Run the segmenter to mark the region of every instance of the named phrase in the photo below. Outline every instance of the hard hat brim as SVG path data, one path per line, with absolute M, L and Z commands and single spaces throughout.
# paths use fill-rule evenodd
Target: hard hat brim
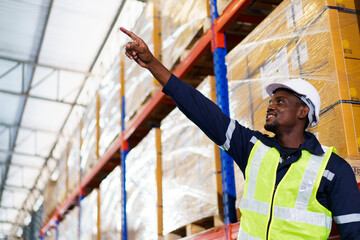
M 275 90 L 281 88 L 289 89 L 290 90 L 300 95 L 304 95 L 300 93 L 296 91 L 296 90 L 289 86 L 285 84 L 281 83 L 272 83 L 270 84 L 266 87 L 266 91 L 270 97 L 272 97 Z

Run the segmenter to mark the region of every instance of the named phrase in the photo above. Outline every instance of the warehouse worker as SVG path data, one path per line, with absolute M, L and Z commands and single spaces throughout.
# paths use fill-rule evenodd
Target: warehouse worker
M 319 122 L 320 98 L 318 93 L 312 85 L 301 79 L 292 80 L 282 83 L 273 83 L 267 86 L 266 90 L 271 98 L 267 109 L 265 129 L 274 133 L 276 137 L 270 137 L 259 132 L 251 130 L 243 126 L 223 113 L 219 107 L 191 86 L 183 82 L 171 73 L 153 56 L 144 42 L 132 32 L 122 28 L 120 29 L 133 40 L 126 44 L 126 55 L 151 72 L 163 87 L 163 92 L 172 98 L 182 112 L 192 121 L 211 139 L 232 157 L 245 176 L 245 190 L 240 205 L 242 215 L 240 220 L 239 239 L 270 239 L 274 240 L 301 239 L 327 239 L 330 233 L 332 217 L 336 223 L 342 239 L 360 239 L 360 194 L 352 168 L 346 161 L 337 155 L 335 148 L 322 146 L 314 135 L 304 130 L 309 126 L 314 126 Z

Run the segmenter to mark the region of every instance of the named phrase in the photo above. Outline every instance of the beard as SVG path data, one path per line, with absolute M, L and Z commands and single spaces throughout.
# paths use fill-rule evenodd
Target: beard
M 277 131 L 279 127 L 279 123 L 276 121 L 272 122 L 274 123 L 266 124 L 264 126 L 265 130 L 270 131 L 268 132 L 272 132 L 276 134 Z

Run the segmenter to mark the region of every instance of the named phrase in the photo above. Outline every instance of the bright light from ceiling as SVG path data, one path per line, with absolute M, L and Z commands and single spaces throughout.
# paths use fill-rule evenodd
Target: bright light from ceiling
M 33 209 L 36 213 L 38 211 L 44 200 L 44 198 L 41 194 L 35 203 L 33 207 Z
M 24 225 L 26 226 L 30 224 L 31 220 L 31 215 L 32 214 L 28 213 L 24 220 Z

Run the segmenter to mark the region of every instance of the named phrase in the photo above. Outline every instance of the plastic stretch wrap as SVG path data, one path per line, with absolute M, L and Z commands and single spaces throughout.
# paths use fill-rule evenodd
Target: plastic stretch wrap
M 66 149 L 61 156 L 58 163 L 58 168 L 59 174 L 57 182 L 57 188 L 56 192 L 57 196 L 57 203 L 60 203 L 64 201 L 67 195 L 68 191 L 68 179 L 67 162 L 68 158 L 67 151 Z
M 188 1 L 184 0 L 169 0 L 167 1 L 162 1 L 161 5 L 162 43 L 162 50 L 163 62 L 167 68 L 171 68 L 186 51 L 185 50 L 195 37 L 201 28 L 205 25 L 208 29 L 210 25 L 210 19 L 207 12 L 207 0 Z
M 126 158 L 127 167 L 126 178 L 127 203 L 126 207 L 127 211 L 128 240 L 142 239 L 158 239 L 157 228 L 157 207 L 156 168 L 156 154 L 155 131 L 151 130 L 147 136 L 134 148 L 129 152 Z
M 219 0 L 215 1 L 217 2 L 217 7 L 219 16 L 220 16 L 232 0 Z
M 118 57 L 102 81 L 99 91 L 100 96 L 101 100 L 100 113 L 100 118 L 99 123 L 100 127 L 99 152 L 100 156 L 102 156 L 115 138 L 120 134 L 121 130 L 121 112 L 120 103 L 121 105 L 120 96 L 120 72 L 119 63 L 120 57 Z
M 182 114 L 178 109 L 174 109 L 161 123 L 162 137 L 163 181 L 163 205 L 164 225 L 163 223 L 164 235 L 188 224 L 207 217 L 214 216 L 219 214 L 217 202 L 216 177 L 214 145 L 203 132 Z M 198 88 L 205 96 L 210 97 L 211 86 L 209 77 L 200 84 Z
M 101 203 L 100 209 L 101 213 L 101 239 L 105 240 L 120 239 L 121 233 L 121 190 L 120 174 L 121 172 L 120 167 L 116 167 L 102 182 L 100 185 L 100 189 L 101 195 L 100 199 Z
M 53 181 L 50 177 L 47 182 L 44 189 L 44 206 L 43 217 L 42 217 L 44 221 L 48 220 L 52 213 L 56 210 L 57 204 L 57 198 L 56 200 L 57 193 L 56 195 L 57 189 L 57 181 Z
M 81 132 L 82 141 L 81 152 L 81 168 L 85 177 L 87 174 L 97 161 L 96 147 L 97 141 L 97 129 L 96 122 L 97 124 L 96 115 L 97 111 L 96 102 L 96 98 L 95 96 L 88 106 L 82 120 L 83 125 Z
M 332 1 L 318 0 L 285 0 L 256 28 L 237 46 L 226 56 L 229 83 L 230 113 L 232 118 L 236 119 L 244 126 L 267 133 L 264 129 L 266 109 L 268 105 L 269 98 L 265 92 L 265 86 L 274 81 L 284 81 L 289 79 L 302 78 L 310 82 L 319 91 L 322 103 L 321 109 L 325 109 L 341 99 L 358 101 L 360 92 L 359 75 L 359 68 L 354 66 L 359 63 L 360 49 L 359 27 L 356 14 L 327 8 Z M 347 144 L 350 139 L 345 137 L 344 121 L 349 120 L 355 122 L 359 117 L 355 110 L 358 105 L 353 105 L 354 112 L 344 116 L 344 104 L 340 104 L 321 114 L 318 126 L 309 130 L 317 135 L 322 144 L 336 147 L 340 155 L 347 156 Z M 359 126 L 355 126 L 357 135 L 359 137 Z M 341 64 L 346 66 L 341 69 Z M 355 127 L 351 123 L 349 127 Z M 352 107 L 347 103 L 347 107 Z M 337 43 L 336 38 L 340 39 Z
M 81 201 L 81 215 L 80 217 L 81 225 L 80 240 L 88 240 L 93 239 L 95 240 L 97 235 L 97 191 L 93 190 L 88 196 Z
M 58 240 L 65 240 L 74 239 L 78 239 L 78 233 L 79 209 L 80 208 L 76 207 L 72 209 L 69 214 L 67 214 L 63 220 L 59 223 L 58 230 Z
M 76 128 L 74 132 L 72 137 L 70 141 L 70 146 L 68 159 L 67 163 L 68 167 L 68 191 L 71 192 L 79 185 L 80 179 L 80 137 L 81 131 L 80 133 L 80 128 Z
M 141 111 L 140 109 L 144 103 L 158 87 L 155 85 L 154 80 L 152 76 L 149 71 L 146 71 L 141 67 L 134 61 L 129 59 L 126 56 L 124 66 L 125 64 L 125 106 L 126 112 L 125 123 L 127 127 L 130 123 L 130 122 L 139 111 Z M 150 50 L 153 51 L 154 48 L 153 43 L 153 2 L 149 0 L 143 12 L 139 18 L 136 25 L 132 30 L 135 33 L 147 43 Z

